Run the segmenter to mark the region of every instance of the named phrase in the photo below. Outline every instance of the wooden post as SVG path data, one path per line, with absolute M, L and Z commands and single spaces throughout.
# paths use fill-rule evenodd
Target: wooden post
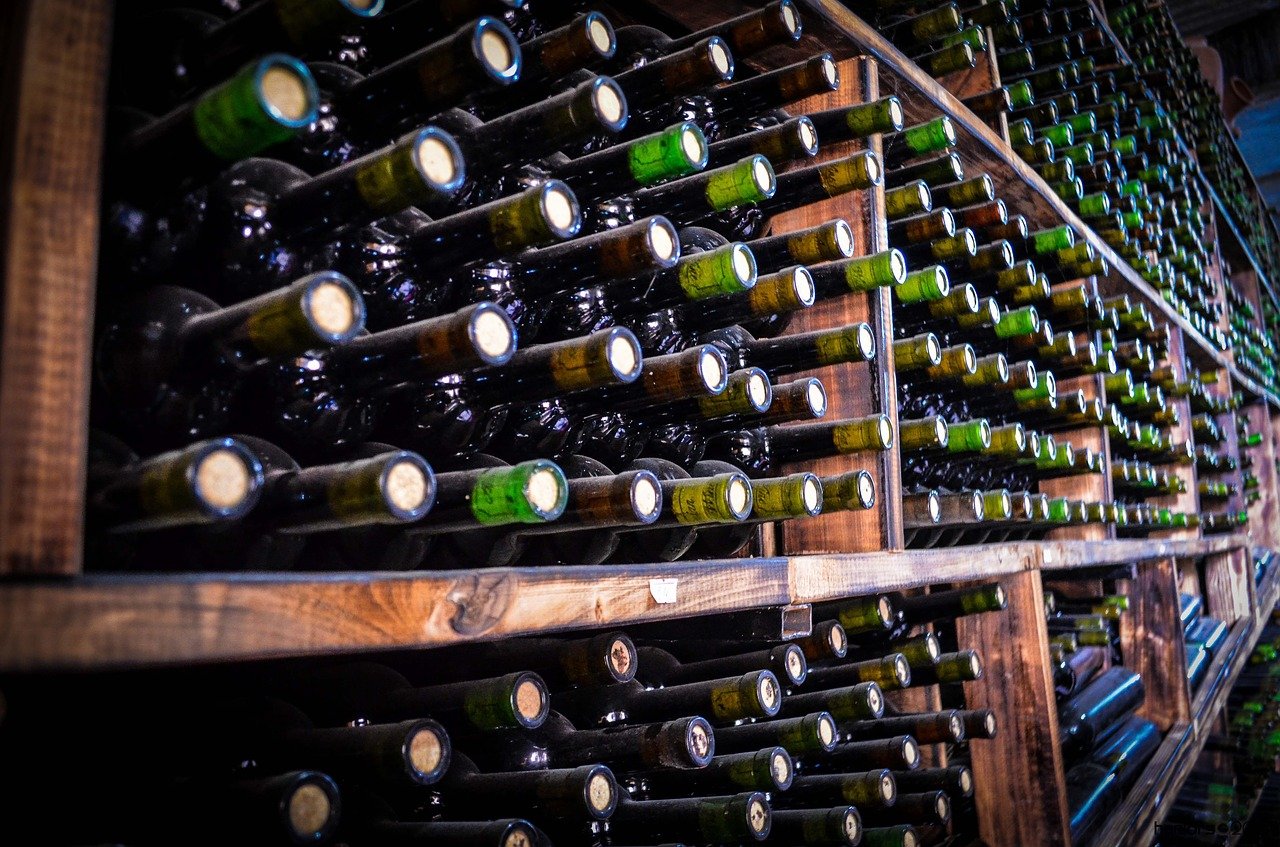
M 887 354 L 892 336 L 890 294 L 879 290 L 865 295 L 853 294 L 820 301 L 813 307 L 797 313 L 790 326 L 791 332 L 804 332 L 867 321 L 876 333 L 877 357 L 872 363 L 834 366 L 814 371 L 828 390 L 828 420 L 885 413 L 897 428 L 896 380 Z M 875 479 L 878 508 L 864 512 L 835 513 L 781 526 L 781 551 L 787 554 L 826 552 L 860 552 L 902 547 L 898 455 L 896 449 L 884 453 L 837 456 L 804 463 L 804 469 L 828 476 L 864 467 Z M 853 231 L 857 253 L 870 254 L 886 249 L 887 235 L 883 208 L 883 190 L 878 189 L 845 195 L 778 215 L 770 221 L 773 234 L 795 231 L 838 218 L 847 219 Z M 876 64 L 867 58 L 853 58 L 838 63 L 841 81 L 840 91 L 803 100 L 790 107 L 791 114 L 803 114 L 866 102 L 878 96 Z M 818 160 L 829 160 L 847 156 L 857 148 L 857 142 L 821 145 Z M 879 152 L 878 138 L 872 141 L 872 150 Z
M 1240 548 L 1207 556 L 1204 563 L 1205 599 L 1205 613 L 1230 625 L 1240 618 L 1251 615 L 1253 608 L 1253 584 L 1250 552 L 1246 549 Z
M 19 0 L 4 13 L 12 27 L 7 45 L 0 111 L 0 184 L 5 195 L 0 202 L 0 254 L 3 258 L 3 335 L 0 341 L 0 575 L 71 575 L 80 570 L 91 326 L 98 246 L 98 219 L 110 4 L 101 0 Z
M 984 664 L 984 678 L 964 685 L 967 707 L 995 710 L 999 727 L 995 738 L 971 744 L 971 756 L 982 841 L 995 845 L 1070 845 L 1063 759 L 1058 742 L 1058 721 L 1049 659 L 1040 570 L 1036 569 L 1002 578 L 1009 604 L 1004 613 L 968 616 L 956 619 L 957 643 L 980 650 Z
M 1190 719 L 1190 696 L 1186 675 L 1186 656 L 1183 632 L 1179 619 L 1177 569 L 1174 559 L 1163 559 L 1137 564 L 1134 578 L 1123 582 L 1121 590 L 1130 598 L 1130 609 L 1120 617 L 1120 635 L 1124 666 L 1142 675 L 1146 692 L 1145 701 L 1140 713 L 1166 732 L 1173 724 Z

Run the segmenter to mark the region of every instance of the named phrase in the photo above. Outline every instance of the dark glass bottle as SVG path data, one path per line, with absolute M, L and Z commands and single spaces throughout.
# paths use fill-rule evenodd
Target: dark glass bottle
M 375 390 L 408 381 L 425 381 L 509 361 L 516 349 L 515 329 L 505 312 L 492 304 L 481 303 L 444 316 L 361 337 L 341 347 L 258 366 L 247 378 L 244 398 L 237 415 L 240 428 L 288 444 L 329 450 L 333 445 L 367 440 L 372 423 L 372 401 Z
M 238 400 L 242 375 L 257 364 L 274 359 L 284 359 L 349 342 L 364 330 L 364 301 L 347 278 L 334 272 L 315 273 L 285 288 L 224 308 L 194 291 L 166 286 L 155 287 L 120 308 L 99 329 L 95 362 L 98 412 L 118 429 L 151 445 L 170 446 L 229 429 L 229 417 Z
M 656 723 L 578 730 L 562 715 L 553 711 L 545 723 L 534 731 L 504 731 L 484 733 L 469 740 L 468 753 L 484 770 L 507 771 L 575 768 L 604 762 L 617 769 L 653 768 L 658 767 L 693 769 L 705 767 L 716 753 L 716 736 L 711 726 L 703 717 L 686 717 Z

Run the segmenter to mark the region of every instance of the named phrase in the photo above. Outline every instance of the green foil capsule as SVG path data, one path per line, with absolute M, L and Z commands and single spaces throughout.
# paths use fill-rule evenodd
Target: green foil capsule
M 192 119 L 196 135 L 212 154 L 227 161 L 234 161 L 249 157 L 275 144 L 291 138 L 318 117 L 319 92 L 311 72 L 300 60 L 283 54 L 271 54 L 247 65 L 229 79 L 204 93 L 193 108 Z
M 689 300 L 696 301 L 723 294 L 740 293 L 753 287 L 757 278 L 757 267 L 755 259 L 749 247 L 742 243 L 733 243 L 710 250 L 684 257 L 678 265 L 676 271 L 680 286 Z
M 770 162 L 764 156 L 755 155 L 746 157 L 735 164 L 710 173 L 705 188 L 705 198 L 710 209 L 721 211 L 744 204 L 757 203 L 772 197 L 776 189 L 776 176 Z
M 904 280 L 894 287 L 894 291 L 900 301 L 905 304 L 939 300 L 946 296 L 950 290 L 950 281 L 945 268 L 938 266 L 931 266 L 925 269 L 907 274 Z
M 627 161 L 629 172 L 639 185 L 647 186 L 700 171 L 706 167 L 708 156 L 708 146 L 701 129 L 691 122 L 684 122 L 633 142 L 628 146 Z
M 471 512 L 480 524 L 490 526 L 518 523 L 537 524 L 554 520 L 564 513 L 568 499 L 568 485 L 562 470 L 554 462 L 539 459 L 508 467 L 492 468 L 481 474 L 474 484 L 470 498 Z

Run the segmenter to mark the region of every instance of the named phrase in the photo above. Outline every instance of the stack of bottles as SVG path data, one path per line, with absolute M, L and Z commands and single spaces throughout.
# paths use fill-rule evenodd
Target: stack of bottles
M 1160 827 L 1159 844 L 1165 847 L 1185 845 L 1264 844 L 1274 839 L 1274 828 L 1264 840 L 1241 838 L 1255 808 L 1266 822 L 1274 813 L 1274 805 L 1269 806 L 1265 791 L 1275 777 L 1275 761 L 1280 752 L 1280 659 L 1280 628 L 1273 615 L 1227 700 L 1228 733 L 1209 736 L 1204 752 Z
M 756 52 L 799 41 L 803 23 L 792 0 L 780 0 L 699 32 L 676 37 L 641 24 L 614 28 L 607 15 L 511 5 L 499 16 L 422 0 L 395 8 L 333 0 L 308 5 L 265 2 L 223 18 L 186 10 L 130 9 L 120 20 L 109 154 L 89 487 L 89 567 L 106 569 L 399 568 L 664 560 L 735 555 L 763 523 L 874 506 L 875 487 L 856 456 L 845 473 L 821 478 L 803 469 L 808 458 L 889 449 L 895 435 L 885 416 L 781 428 L 826 414 L 825 386 L 795 373 L 836 364 L 862 368 L 880 352 L 864 323 L 778 338 L 791 314 L 823 299 L 902 281 L 903 266 L 885 256 L 855 256 L 851 227 L 841 219 L 797 233 L 764 236 L 769 215 L 879 185 L 881 161 L 867 150 L 813 166 L 818 147 L 901 128 L 901 109 L 885 102 L 810 118 L 786 114 L 782 105 L 840 87 L 836 63 L 825 53 L 761 74 L 744 64 Z
M 1133 713 L 1142 706 L 1145 694 L 1141 676 L 1119 664 L 1118 620 L 1129 604 L 1125 595 L 1078 598 L 1055 592 L 1045 594 L 1058 705 L 1060 741 L 1067 770 L 1067 784 L 1072 844 L 1083 847 L 1124 797 L 1162 740 L 1155 725 Z
M 1059 699 L 1070 698 L 1084 689 L 1099 672 L 1121 662 L 1119 634 L 1119 618 L 1129 609 L 1129 599 L 1126 595 L 1112 594 L 1095 597 L 1073 597 L 1054 590 L 1046 590 L 1044 597 L 1055 690 Z
M 811 635 L 786 642 L 737 637 L 720 617 L 645 627 L 661 640 L 619 632 L 458 646 L 440 654 L 399 654 L 376 661 L 298 662 L 206 670 L 200 674 L 136 674 L 124 686 L 118 678 L 67 680 L 68 690 L 17 681 L 6 689 L 9 707 L 0 746 L 22 784 L 5 785 L 11 810 L 0 829 L 39 825 L 42 839 L 54 843 L 165 844 L 181 831 L 183 843 L 393 844 L 462 847 L 549 847 L 555 845 L 751 844 L 912 847 L 976 837 L 973 774 L 964 760 L 965 744 L 993 737 L 997 729 L 991 711 L 948 706 L 937 712 L 907 713 L 892 707 L 890 691 L 940 685 L 949 701 L 963 682 L 981 677 L 981 659 L 973 650 L 944 651 L 930 626 L 949 627 L 956 617 L 1003 610 L 1004 591 L 996 584 L 908 597 L 894 594 L 820 604 Z M 77 754 L 112 763 L 112 778 L 77 800 L 76 815 L 56 814 L 63 756 Z M 70 723 L 81 732 L 56 732 Z
M 1243 162 L 1222 116 L 1219 96 L 1202 74 L 1195 54 L 1184 44 L 1164 3 L 1127 3 L 1108 10 L 1116 34 L 1136 63 L 1143 82 L 1149 85 L 1172 118 L 1187 147 L 1194 150 L 1207 178 L 1269 278 L 1275 280 L 1280 269 L 1280 245 L 1253 180 Z
M 1276 366 L 1277 352 L 1272 334 L 1264 327 L 1257 309 L 1231 280 L 1231 268 L 1224 263 L 1224 277 L 1228 304 L 1233 362 L 1238 368 L 1265 388 L 1275 393 L 1280 387 Z
M 1240 395 L 1228 395 L 1212 387 L 1222 385 L 1221 370 L 1194 371 L 1188 362 L 1188 373 L 1193 375 L 1191 383 L 1194 387 L 1188 396 L 1192 413 L 1191 424 L 1194 460 L 1197 472 L 1200 510 L 1197 520 L 1205 533 L 1232 532 L 1248 522 L 1247 504 L 1241 499 L 1242 484 L 1240 448 L 1244 443 L 1238 438 L 1241 422 L 1247 420 L 1243 414 L 1237 414 L 1242 402 Z
M 1181 593 L 1179 597 L 1179 615 L 1183 630 L 1186 648 L 1187 676 L 1190 689 L 1194 692 L 1203 680 L 1214 657 L 1227 638 L 1228 628 L 1225 622 L 1205 614 L 1203 599 L 1200 595 Z
M 1196 163 L 1178 149 L 1170 121 L 1146 89 L 1143 77 L 1126 63 L 1087 0 L 1041 0 L 1012 4 L 1000 0 L 961 10 L 956 4 L 878 3 L 873 20 L 904 50 L 924 34 L 931 45 L 950 44 L 994 51 L 1004 87 L 966 101 L 979 115 L 1008 114 L 1011 145 L 1108 244 L 1204 335 L 1224 350 L 1228 341 L 1218 326 L 1221 306 L 1214 280 L 1208 273 L 1212 245 L 1205 236 L 1208 219 L 1201 211 L 1205 198 L 1196 179 Z M 1100 262 L 1091 245 L 1080 244 L 1073 255 L 1082 265 Z M 992 44 L 987 44 L 984 27 L 990 26 Z

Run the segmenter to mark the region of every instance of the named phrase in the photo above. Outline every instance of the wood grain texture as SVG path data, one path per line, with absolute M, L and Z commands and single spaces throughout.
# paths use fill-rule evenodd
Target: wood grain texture
M 1162 559 L 1136 567 L 1134 579 L 1122 582 L 1119 591 L 1129 597 L 1130 609 L 1120 617 L 1120 637 L 1124 665 L 1142 675 L 1147 697 L 1139 713 L 1152 721 L 1163 731 L 1190 718 L 1190 694 L 1187 683 L 1184 635 L 1178 614 L 1178 593 L 1176 565 L 1173 559 Z
M 1073 542 L 1069 541 L 1045 543 L 1042 547 L 1041 568 L 1047 571 L 1096 567 L 1100 565 L 1138 562 L 1171 557 L 1196 557 L 1248 545 L 1248 538 L 1242 534 L 1213 536 L 1203 539 L 1122 539 L 1093 542 Z
M 3 189 L 3 334 L 0 344 L 0 575 L 65 575 L 79 572 L 92 307 L 96 270 L 101 157 L 110 4 L 102 0 L 21 0 L 14 20 L 23 27 L 15 48 L 5 59 L 6 105 L 0 147 L 7 179 Z
M 1230 624 L 1243 617 L 1251 617 L 1254 607 L 1251 553 L 1248 549 L 1241 548 L 1216 554 L 1206 557 L 1204 565 L 1206 613 Z
M 144 577 L 85 578 L 73 584 L 11 584 L 0 590 L 0 671 L 158 665 L 442 645 L 464 641 L 566 629 L 614 625 L 789 603 L 786 563 L 780 559 L 715 561 L 670 565 L 577 568 L 571 571 L 531 568 L 406 574 L 368 573 L 318 576 L 242 575 L 160 579 Z
M 808 602 L 867 594 L 879 590 L 897 590 L 933 584 L 972 581 L 1025 571 L 1035 566 L 1037 559 L 1036 545 L 1029 543 L 982 545 L 963 549 L 947 548 L 928 550 L 883 551 L 878 553 L 855 554 L 803 555 L 790 557 L 791 592 L 795 602 Z
M 1058 730 L 1040 571 L 1032 570 L 1002 578 L 1009 605 L 1005 612 L 966 616 L 956 619 L 957 643 L 979 649 L 985 670 L 981 680 L 964 684 L 967 708 L 991 708 L 996 714 L 999 729 L 994 739 L 974 742 L 970 747 L 981 838 L 989 845 L 1069 845 L 1068 816 L 1062 755 L 1058 742 Z

